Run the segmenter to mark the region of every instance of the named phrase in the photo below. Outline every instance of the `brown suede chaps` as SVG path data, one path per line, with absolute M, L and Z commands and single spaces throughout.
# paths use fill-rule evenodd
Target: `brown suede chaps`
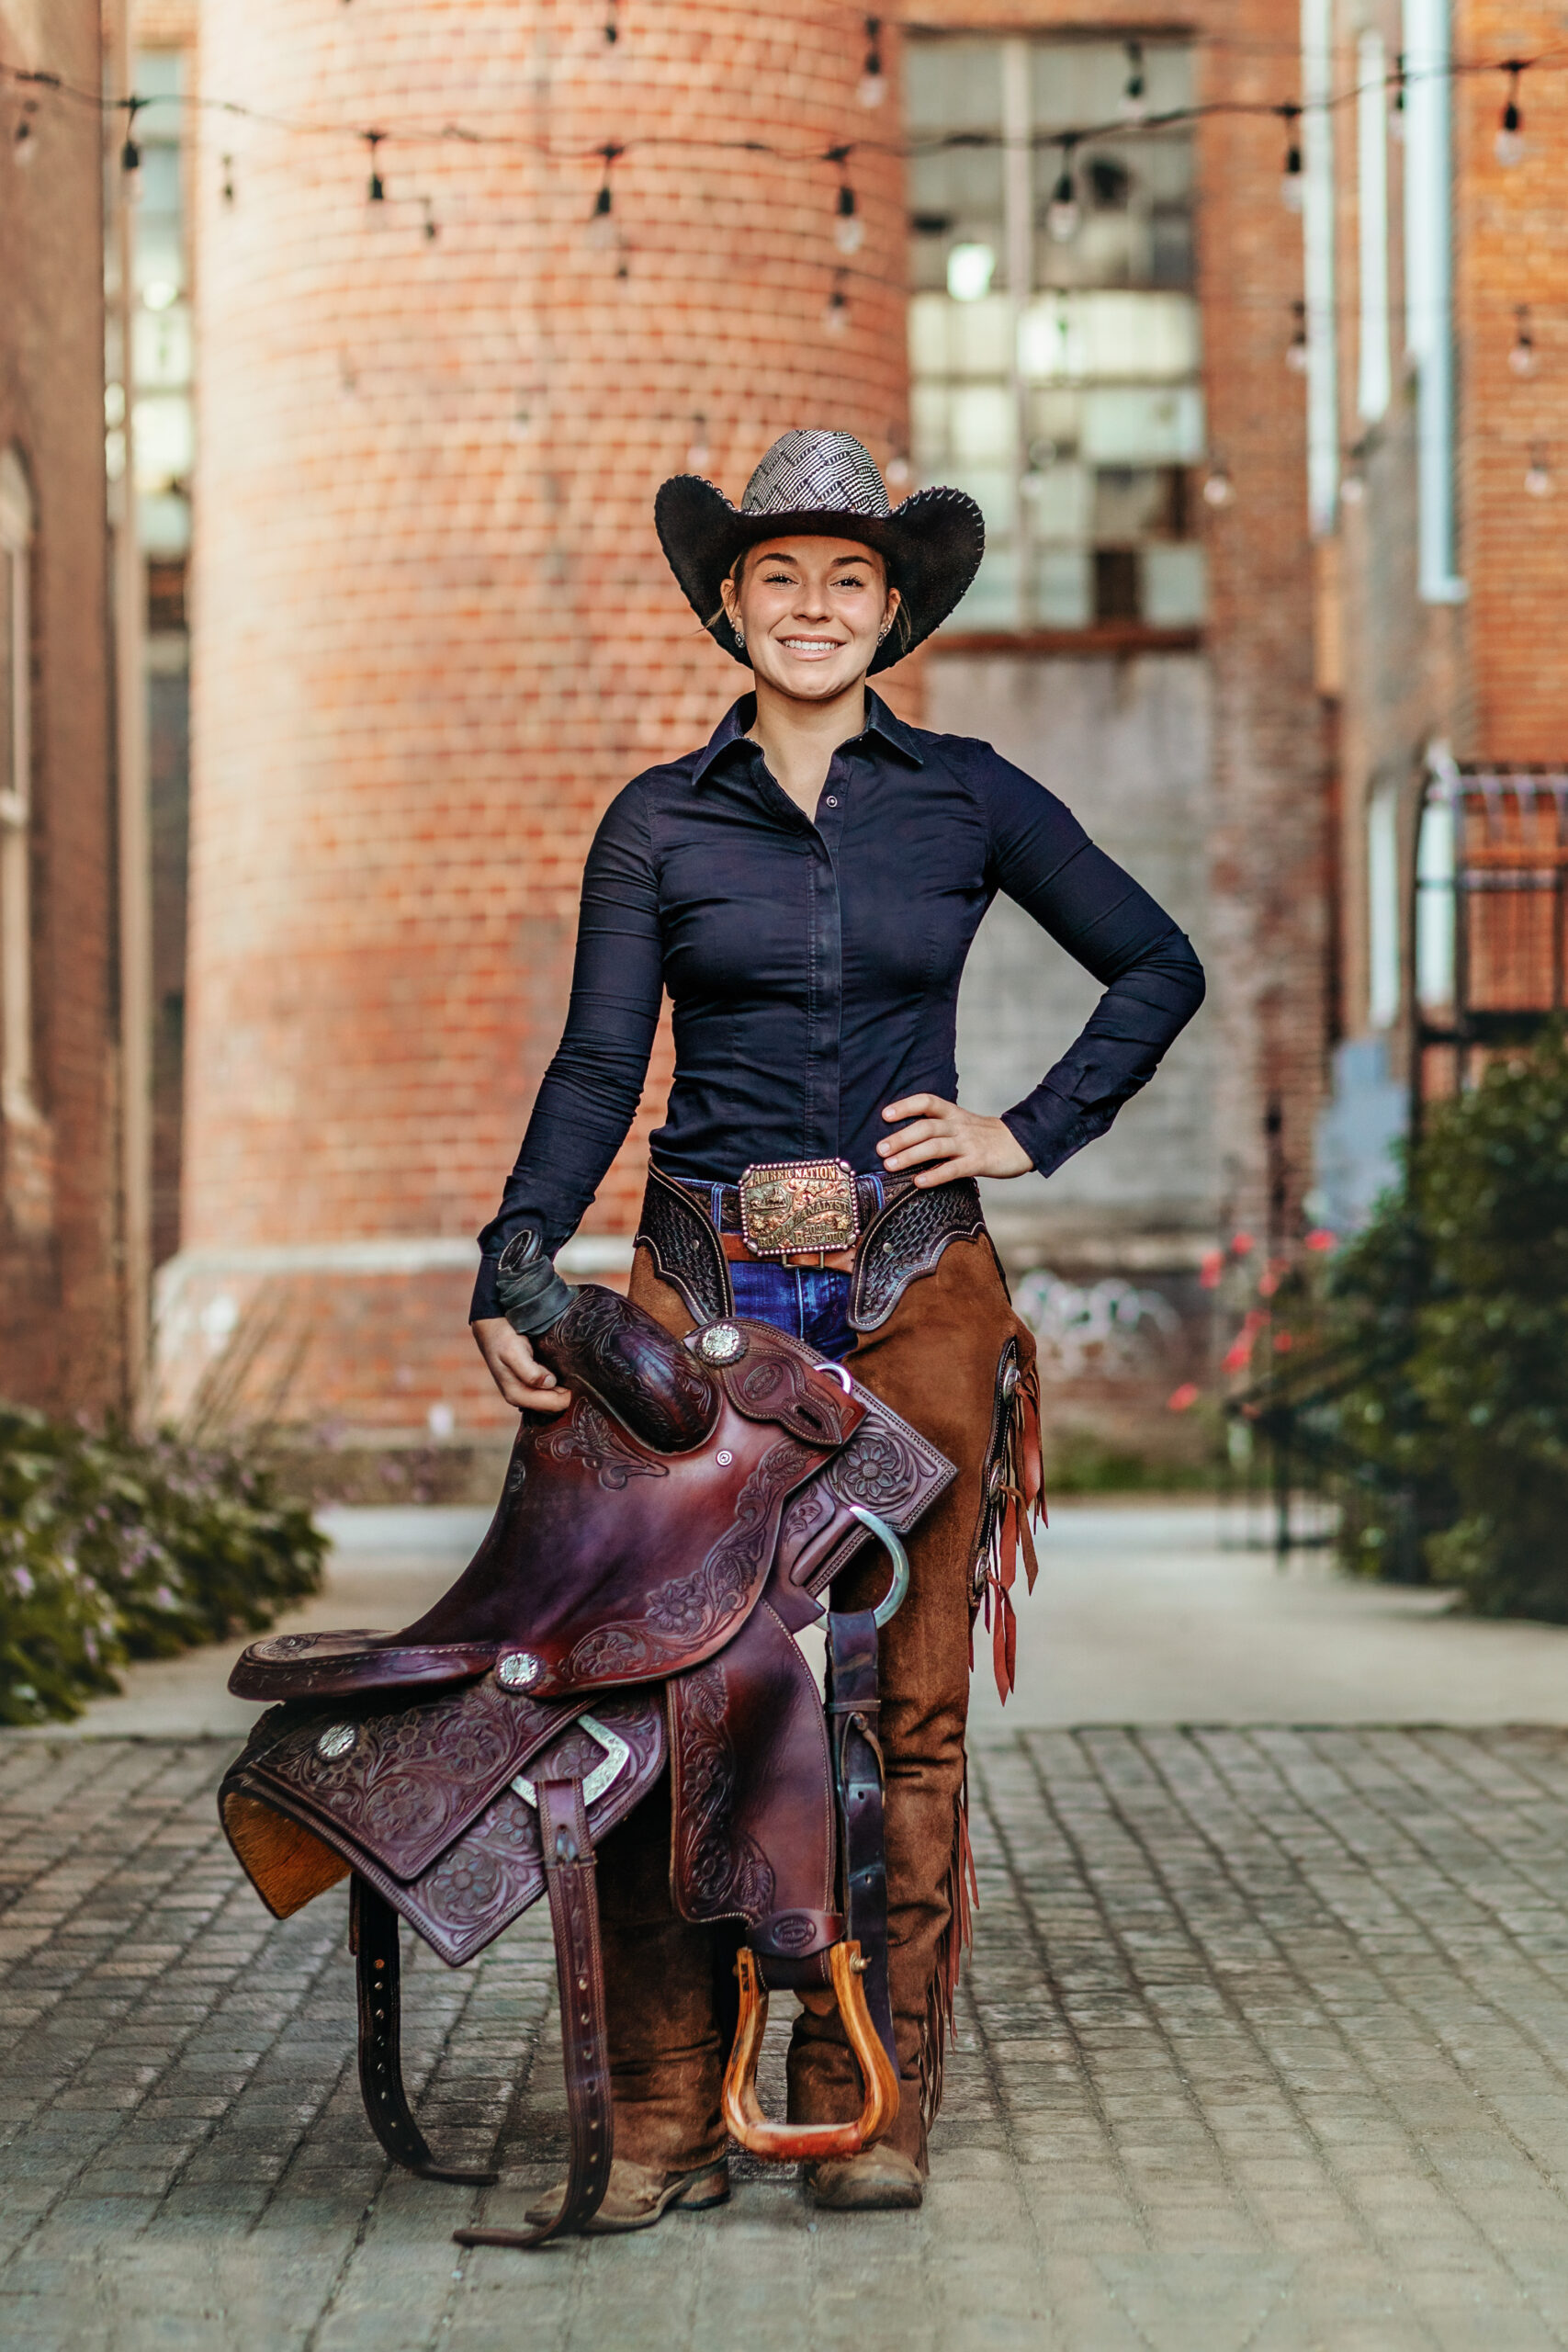
M 901 2104 L 887 2143 L 925 2168 L 927 2132 L 940 2098 L 943 2046 L 967 1912 L 964 1742 L 978 1555 L 996 1517 L 986 1487 L 995 1480 L 998 1370 L 1011 1341 L 1025 1377 L 1032 1371 L 1033 1340 L 1014 1316 L 987 1238 L 953 1239 L 930 1272 L 911 1282 L 882 1328 L 863 1335 L 848 1363 L 855 1379 L 893 1407 L 958 1466 L 959 1475 L 909 1542 L 911 1591 L 882 1637 L 881 1667 L 891 1996 L 901 2077 Z M 670 2175 L 714 2161 L 726 2144 L 718 2098 L 732 2025 L 732 1965 L 739 1932 L 681 1920 L 671 1898 L 668 1781 L 602 1844 L 599 1872 L 616 2154 Z M 796 2018 L 788 2059 L 789 2120 L 814 2123 L 854 2117 L 861 2105 L 860 2081 L 836 2013 L 816 2001 Z M 678 1292 L 659 1277 L 647 1247 L 637 1248 L 629 1293 L 634 1302 L 679 1335 L 694 1320 Z M 886 1571 L 879 1559 L 848 1572 L 833 1589 L 838 1607 L 868 1607 L 882 1594 Z

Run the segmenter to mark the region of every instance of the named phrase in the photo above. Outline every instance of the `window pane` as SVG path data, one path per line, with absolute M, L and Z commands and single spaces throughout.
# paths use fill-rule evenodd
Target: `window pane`
M 1016 629 L 1021 624 L 1016 551 L 1010 546 L 998 541 L 990 545 L 974 582 L 957 607 L 953 623 L 961 629 Z
M 1204 548 L 1195 542 L 1146 544 L 1142 552 L 1143 619 L 1153 627 L 1181 627 L 1200 624 L 1206 616 L 1206 571 Z
M 1033 561 L 1033 618 L 1041 627 L 1071 628 L 1084 627 L 1093 618 L 1093 571 L 1091 553 L 1086 547 L 1039 548 Z
M 1051 464 L 1026 474 L 1021 486 L 1028 497 L 1032 532 L 1036 541 L 1081 541 L 1087 537 L 1090 527 L 1094 479 L 1088 469 L 1073 462 Z
M 1088 390 L 1083 397 L 1082 450 L 1086 458 L 1102 464 L 1125 465 L 1196 462 L 1203 447 L 1203 402 L 1197 386 L 1159 389 L 1122 386 Z

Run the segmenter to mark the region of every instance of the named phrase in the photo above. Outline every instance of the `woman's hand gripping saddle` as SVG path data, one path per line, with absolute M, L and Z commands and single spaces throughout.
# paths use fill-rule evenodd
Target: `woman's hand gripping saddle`
M 247 1648 L 230 1679 L 237 1695 L 273 1702 L 219 1792 L 223 1828 L 265 1903 L 281 1918 L 351 1872 L 351 1941 L 357 1959 L 361 2083 L 370 2123 L 389 2156 L 427 2177 L 490 2181 L 438 2165 L 409 2111 L 399 2064 L 399 1916 L 451 1965 L 462 1964 L 547 1893 L 556 1947 L 571 2136 L 568 2188 L 556 2219 L 536 2231 L 465 2230 L 463 2243 L 538 2244 L 592 2218 L 608 2181 L 613 2141 L 593 1846 L 671 1770 L 673 1898 L 687 1920 L 741 1922 L 739 2021 L 725 2080 L 724 2120 L 744 2147 L 781 2161 L 852 2154 L 885 2132 L 897 2109 L 898 2076 L 887 1991 L 881 1757 L 877 1740 L 877 1632 L 901 1600 L 908 1575 L 900 1540 L 954 1476 L 951 1464 L 841 1369 L 765 1325 L 726 1318 L 677 1340 L 635 1306 L 598 1286 L 569 1290 L 526 1246 L 504 1270 L 503 1305 L 573 1396 L 558 1418 L 525 1415 L 496 1517 L 468 1569 L 424 1617 L 401 1632 L 275 1636 Z M 863 2110 L 852 2124 L 795 2127 L 764 2119 L 754 2085 L 769 1988 L 832 1986 L 863 2079 Z M 834 1612 L 818 1599 L 852 1555 L 878 1540 L 890 1556 L 893 1582 L 875 1611 Z M 825 1702 L 793 1635 L 825 1616 L 829 1665 Z

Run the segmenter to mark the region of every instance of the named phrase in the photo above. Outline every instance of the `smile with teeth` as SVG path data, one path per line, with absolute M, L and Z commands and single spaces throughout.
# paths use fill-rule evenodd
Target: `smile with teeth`
M 839 641 L 828 638 L 792 636 L 779 640 L 784 649 L 807 657 L 820 658 L 840 650 Z

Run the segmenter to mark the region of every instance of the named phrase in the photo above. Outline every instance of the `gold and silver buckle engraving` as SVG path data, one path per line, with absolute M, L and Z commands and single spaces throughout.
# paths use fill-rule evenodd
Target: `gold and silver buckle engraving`
M 742 1238 L 753 1256 L 762 1258 L 844 1251 L 853 1247 L 861 1231 L 854 1171 L 843 1159 L 819 1159 L 791 1163 L 757 1163 L 747 1168 L 739 1182 Z

